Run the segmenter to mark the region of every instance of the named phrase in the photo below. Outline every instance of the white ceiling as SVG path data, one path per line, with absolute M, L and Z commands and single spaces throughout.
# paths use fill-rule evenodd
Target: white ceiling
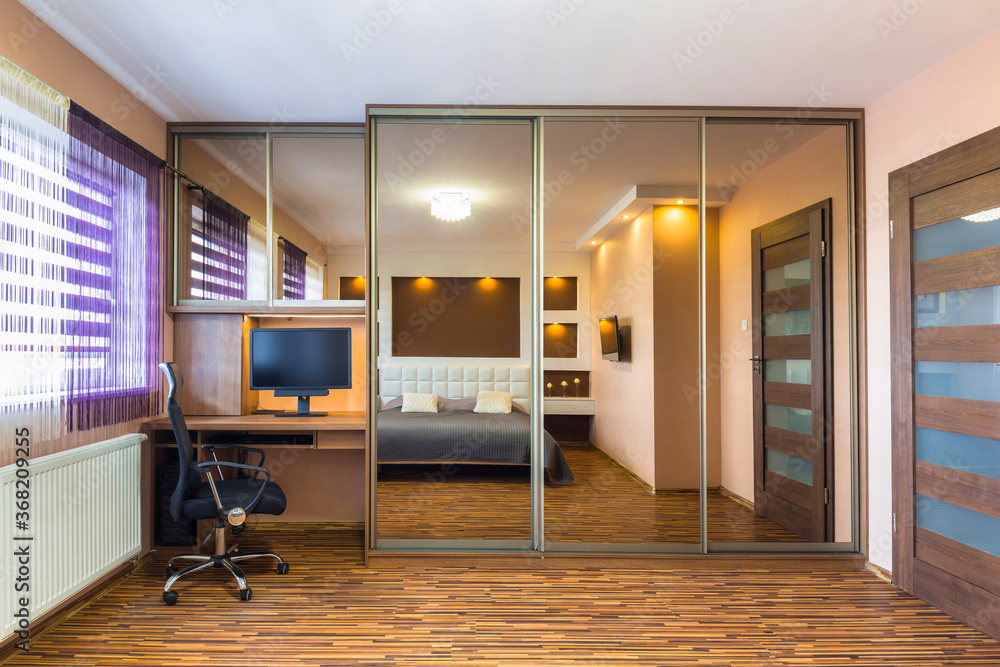
M 54 4 L 49 0 L 20 1 L 169 121 L 332 122 L 364 120 L 365 104 L 797 106 L 862 107 L 1000 26 L 1000 2 L 901 0 L 735 0 L 587 2 L 583 0 L 375 0 L 346 3 L 312 0 L 284 3 L 262 0 L 95 0 Z M 530 158 L 529 134 L 524 127 L 488 128 L 446 126 L 450 140 L 397 189 L 383 187 L 380 214 L 383 232 L 404 243 L 443 241 L 520 242 L 511 217 L 526 211 Z M 576 245 L 637 185 L 691 187 L 697 183 L 695 131 L 691 125 L 631 122 L 596 160 L 581 156 L 580 147 L 604 133 L 604 123 L 554 122 L 546 126 L 546 181 L 552 189 L 564 170 L 572 179 L 546 205 L 546 241 Z M 285 150 L 275 150 L 275 202 L 328 245 L 361 245 L 364 226 L 362 143 L 313 145 L 289 139 Z M 725 184 L 750 151 L 775 134 L 772 126 L 712 126 L 708 135 L 708 185 Z M 428 228 L 430 192 L 460 186 L 473 193 L 473 216 L 465 227 Z M 383 169 L 430 129 L 425 125 L 386 129 L 381 145 Z M 822 130 L 805 130 L 779 142 L 781 155 L 794 150 Z
M 828 0 L 824 2 L 796 0 L 618 0 L 614 2 L 575 0 L 370 0 L 351 2 L 312 0 L 283 3 L 264 0 L 92 0 L 54 3 L 49 0 L 20 0 L 91 59 L 129 88 L 149 83 L 144 100 L 168 121 L 362 121 L 366 103 L 487 104 L 737 105 L 804 106 L 814 91 L 824 91 L 823 106 L 862 107 L 1000 26 L 1000 2 L 977 0 Z M 151 80 L 150 71 L 161 72 L 161 81 Z

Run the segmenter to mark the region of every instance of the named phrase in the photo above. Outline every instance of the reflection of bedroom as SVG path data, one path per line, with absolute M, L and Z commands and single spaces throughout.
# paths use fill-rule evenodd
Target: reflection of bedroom
M 571 542 L 699 542 L 699 476 L 697 128 L 689 123 L 596 121 L 546 124 L 543 281 L 539 353 L 543 366 L 545 449 L 545 518 L 548 540 Z M 385 547 L 400 539 L 475 539 L 526 540 L 530 538 L 529 419 L 520 414 L 523 441 L 505 452 L 481 445 L 500 438 L 458 421 L 483 417 L 471 411 L 479 390 L 512 392 L 515 419 L 518 403 L 528 408 L 527 380 L 531 361 L 531 242 L 526 215 L 531 185 L 530 131 L 526 125 L 439 127 L 400 123 L 379 127 L 378 164 L 377 230 L 379 411 L 377 418 L 376 532 Z M 837 253 L 846 241 L 844 130 L 839 127 L 803 127 L 787 138 L 770 125 L 728 125 L 709 127 L 706 226 L 707 421 L 707 503 L 709 539 L 720 542 L 801 541 L 802 535 L 755 512 L 751 334 L 743 321 L 751 318 L 750 229 L 832 196 Z M 348 294 L 365 266 L 360 249 L 331 249 L 329 275 Z M 832 458 L 841 473 L 836 530 L 841 540 L 850 535 L 849 450 L 841 447 Z M 432 195 L 460 190 L 471 200 L 469 218 L 446 222 L 431 217 Z M 605 361 L 596 329 L 600 317 L 617 316 L 624 350 L 620 362 Z M 411 147 L 438 130 L 448 135 L 411 175 L 403 169 Z M 445 405 L 433 416 L 407 412 L 402 395 L 434 395 Z M 768 146 L 766 165 L 746 160 L 758 146 Z M 420 437 L 412 437 L 414 420 L 426 426 Z M 455 399 L 466 399 L 464 415 L 454 409 Z

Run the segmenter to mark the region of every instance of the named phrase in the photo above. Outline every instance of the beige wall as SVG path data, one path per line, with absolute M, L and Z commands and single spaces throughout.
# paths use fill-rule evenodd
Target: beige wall
M 597 406 L 590 440 L 655 489 L 698 489 L 700 476 L 698 352 L 699 248 L 697 207 L 687 206 L 653 206 L 591 253 L 591 286 L 592 320 L 617 314 L 628 354 L 617 364 L 602 360 L 599 339 L 595 335 L 592 345 L 592 392 Z M 706 211 L 708 267 L 711 277 L 707 286 L 712 332 L 707 343 L 710 351 L 717 349 L 717 305 L 718 211 Z M 708 485 L 719 485 L 718 386 L 708 386 L 708 415 L 717 417 L 708 429 Z
M 166 153 L 166 122 L 140 102 L 138 97 L 123 87 L 16 1 L 0 0 L 0 53 L 59 92 L 69 97 L 91 112 L 158 156 L 164 157 Z M 138 421 L 120 425 L 72 433 L 52 441 L 32 441 L 32 452 L 35 457 L 90 444 L 124 434 L 138 432 Z M 172 349 L 172 332 L 170 320 L 165 320 L 166 350 Z M 0 452 L 0 467 L 12 462 L 13 449 Z
M 165 121 L 140 101 L 150 92 L 141 87 L 133 92 L 122 86 L 15 0 L 0 0 L 0 53 L 59 92 L 67 96 L 101 119 L 158 156 L 166 158 L 167 133 Z M 150 79 L 148 86 L 154 86 L 156 82 Z
M 651 486 L 655 485 L 655 438 L 653 412 L 654 341 L 653 292 L 653 272 L 665 259 L 653 253 L 652 240 L 653 211 L 651 207 L 595 249 L 591 255 L 591 317 L 594 324 L 601 317 L 617 315 L 620 327 L 627 328 L 623 335 L 628 356 L 620 362 L 609 362 L 601 358 L 599 338 L 595 335 L 591 349 L 592 359 L 591 392 L 595 399 L 595 413 L 590 440 Z
M 1000 125 L 1000 86 L 996 85 L 1000 62 L 1000 31 L 996 31 L 875 102 L 866 109 L 866 198 L 868 379 L 868 559 L 887 570 L 892 564 L 892 516 L 890 398 L 888 173 Z
M 722 416 L 722 486 L 745 499 L 753 500 L 753 456 L 752 367 L 748 360 L 752 355 L 751 330 L 741 331 L 741 320 L 751 320 L 751 261 L 750 232 L 753 228 L 828 198 L 832 198 L 832 232 L 834 340 L 834 472 L 835 534 L 837 541 L 851 541 L 850 399 L 848 249 L 848 213 L 845 129 L 835 126 L 790 154 L 761 170 L 747 180 L 720 211 L 720 255 L 721 277 L 720 322 L 720 355 L 714 366 L 721 386 Z

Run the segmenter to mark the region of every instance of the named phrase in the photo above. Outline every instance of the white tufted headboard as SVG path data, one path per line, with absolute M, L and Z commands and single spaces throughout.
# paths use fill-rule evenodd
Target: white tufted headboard
M 476 397 L 479 391 L 503 391 L 512 393 L 515 402 L 525 409 L 529 410 L 530 388 L 530 367 L 526 365 L 506 366 L 474 366 L 401 364 L 397 365 L 383 365 L 379 366 L 380 389 L 379 393 L 382 405 L 406 392 L 433 393 L 447 398 Z

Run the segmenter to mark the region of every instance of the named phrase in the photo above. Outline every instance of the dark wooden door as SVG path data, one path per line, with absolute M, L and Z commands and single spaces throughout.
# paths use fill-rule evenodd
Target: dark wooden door
M 753 341 L 755 508 L 759 514 L 813 541 L 828 541 L 832 527 L 832 471 L 830 439 L 832 341 L 830 331 L 830 200 L 826 200 L 752 230 L 753 276 Z
M 892 319 L 894 531 L 893 580 L 898 586 L 996 638 L 1000 638 L 1000 207 L 1000 131 L 995 130 L 891 174 L 891 311 Z

